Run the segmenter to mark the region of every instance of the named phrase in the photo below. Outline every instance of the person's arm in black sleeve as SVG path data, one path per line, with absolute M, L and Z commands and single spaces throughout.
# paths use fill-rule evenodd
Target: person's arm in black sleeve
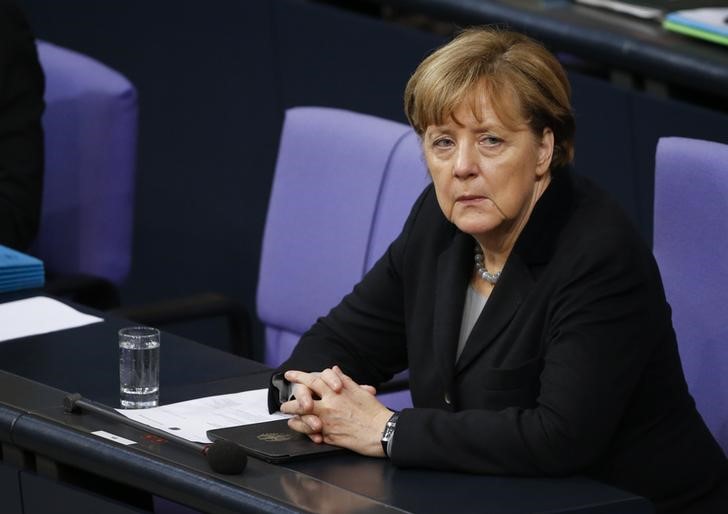
M 272 412 L 280 406 L 281 393 L 277 385 L 283 382 L 282 371 L 295 370 L 314 372 L 337 365 L 347 374 L 360 384 L 372 385 L 376 387 L 407 367 L 407 358 L 402 287 L 400 271 L 402 256 L 411 228 L 427 195 L 432 193 L 429 186 L 415 203 L 401 233 L 363 279 L 327 316 L 321 318 L 304 334 L 288 360 L 281 365 L 273 376 L 269 396 L 269 408 Z M 283 396 L 289 390 L 284 388 Z
M 44 78 L 38 59 L 34 38 L 28 24 L 19 8 L 11 2 L 0 1 L 0 244 L 24 250 L 31 244 L 37 232 L 40 216 L 43 175 L 44 152 L 41 119 L 44 108 Z

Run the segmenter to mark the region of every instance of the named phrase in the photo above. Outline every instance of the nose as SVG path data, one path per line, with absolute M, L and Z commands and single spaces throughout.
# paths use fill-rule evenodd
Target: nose
M 478 167 L 477 150 L 472 145 L 466 144 L 458 145 L 453 167 L 453 173 L 454 177 L 464 180 L 478 174 Z

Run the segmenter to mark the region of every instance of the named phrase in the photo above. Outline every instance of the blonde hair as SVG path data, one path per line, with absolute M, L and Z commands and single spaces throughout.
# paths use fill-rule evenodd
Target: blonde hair
M 452 41 L 441 47 L 422 61 L 408 81 L 404 95 L 405 114 L 414 129 L 421 137 L 429 125 L 443 124 L 463 101 L 473 101 L 474 114 L 480 114 L 475 108 L 479 95 L 473 93 L 484 90 L 499 117 L 505 122 L 516 122 L 515 114 L 520 114 L 536 136 L 541 137 L 545 128 L 550 128 L 554 134 L 554 152 L 551 167 L 555 168 L 569 163 L 573 159 L 575 123 L 570 103 L 570 87 L 565 71 L 554 55 L 537 42 L 522 34 L 490 27 L 464 29 Z M 504 108 L 508 95 L 512 95 L 520 109 L 520 113 L 513 113 Z

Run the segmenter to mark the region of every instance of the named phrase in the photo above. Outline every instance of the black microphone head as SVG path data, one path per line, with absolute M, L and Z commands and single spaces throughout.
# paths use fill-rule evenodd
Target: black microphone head
M 82 398 L 81 394 L 77 393 L 69 394 L 63 400 L 65 412 L 70 413 L 75 413 L 80 412 L 80 408 L 77 404 Z
M 243 448 L 231 441 L 223 440 L 218 440 L 208 446 L 205 452 L 210 466 L 213 471 L 222 474 L 239 474 L 244 470 L 247 464 L 247 456 Z

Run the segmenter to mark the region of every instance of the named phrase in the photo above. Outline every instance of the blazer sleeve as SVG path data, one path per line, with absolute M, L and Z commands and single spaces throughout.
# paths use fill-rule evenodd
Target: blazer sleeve
M 324 317 L 320 318 L 302 337 L 289 359 L 280 366 L 279 370 L 296 369 L 306 371 L 319 371 L 336 364 L 357 382 L 376 386 L 390 379 L 397 373 L 407 368 L 402 270 L 404 249 L 424 200 L 432 186 L 428 186 L 415 203 L 400 234 L 374 266 L 343 300 Z
M 484 473 L 535 476 L 572 474 L 586 470 L 601 458 L 611 443 L 629 405 L 634 400 L 638 382 L 645 379 L 646 364 L 655 350 L 657 341 L 671 338 L 671 331 L 658 274 L 652 258 L 631 240 L 603 238 L 597 232 L 580 250 L 570 249 L 568 261 L 562 262 L 561 285 L 549 295 L 548 320 L 544 328 L 543 367 L 539 375 L 540 388 L 535 404 L 527 408 L 511 406 L 500 410 L 474 409 L 455 412 L 425 408 L 406 409 L 400 415 L 393 441 L 392 461 L 397 465 Z M 673 369 L 668 375 L 674 378 L 679 370 Z
M 0 1 L 0 243 L 23 250 L 29 246 L 37 232 L 40 214 L 44 153 L 41 119 L 44 108 L 44 77 L 39 63 L 34 39 L 29 27 L 19 8 L 10 2 Z

